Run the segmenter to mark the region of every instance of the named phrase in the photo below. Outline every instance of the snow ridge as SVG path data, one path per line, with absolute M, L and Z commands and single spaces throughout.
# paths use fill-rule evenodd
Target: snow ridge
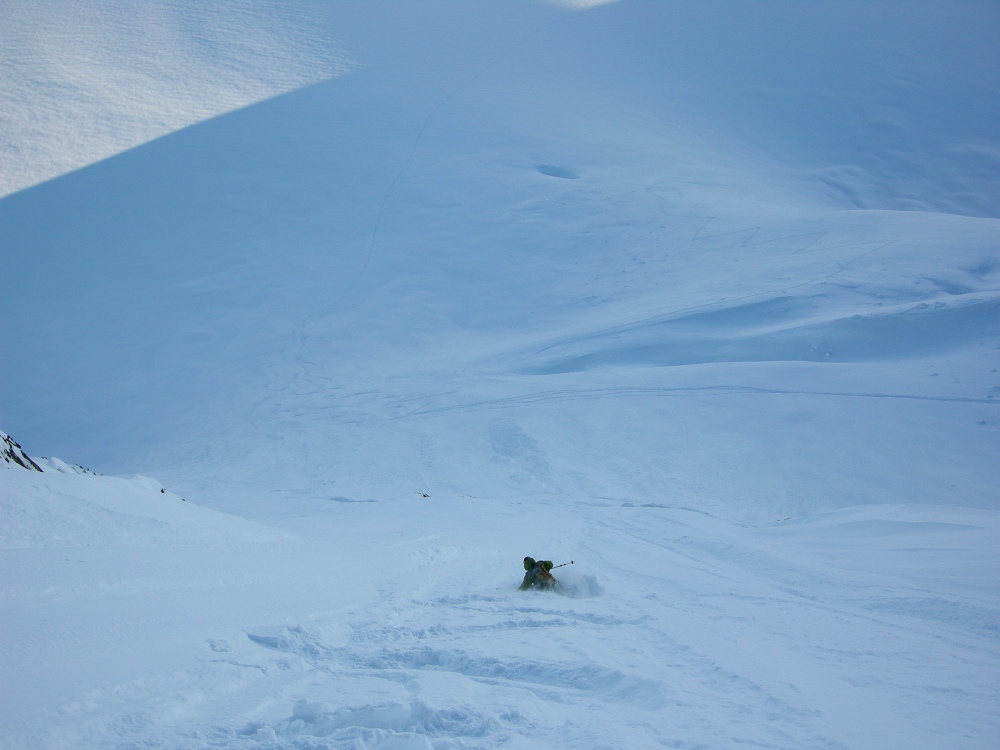
M 5 468 L 12 468 L 12 464 L 25 469 L 41 472 L 44 470 L 26 454 L 18 443 L 13 440 L 9 435 L 0 430 L 0 456 L 4 461 Z

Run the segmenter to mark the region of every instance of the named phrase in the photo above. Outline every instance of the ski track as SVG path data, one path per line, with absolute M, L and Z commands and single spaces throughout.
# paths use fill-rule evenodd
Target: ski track
M 661 505 L 624 504 L 591 508 L 581 548 L 607 581 L 629 582 L 624 589 L 575 598 L 539 593 L 520 594 L 505 584 L 492 593 L 469 593 L 467 572 L 440 566 L 464 552 L 460 548 L 424 547 L 407 576 L 425 579 L 408 595 L 401 584 L 384 581 L 377 605 L 295 624 L 245 628 L 245 644 L 225 639 L 209 642 L 210 662 L 244 672 L 244 686 L 265 682 L 269 699 L 260 706 L 274 718 L 218 725 L 157 742 L 142 726 L 161 725 L 165 717 L 139 717 L 123 735 L 147 738 L 133 746 L 236 749 L 399 748 L 600 747 L 600 718 L 581 729 L 568 718 L 581 711 L 613 715 L 619 747 L 713 747 L 735 745 L 779 749 L 852 747 L 826 701 L 819 703 L 810 683 L 829 681 L 849 704 L 859 700 L 855 690 L 911 712 L 924 705 L 933 723 L 936 703 L 944 694 L 958 711 L 951 721 L 984 722 L 962 707 L 977 690 L 1000 696 L 989 677 L 998 667 L 995 647 L 1000 633 L 1000 598 L 991 609 L 937 593 L 934 583 L 922 586 L 875 572 L 846 589 L 842 572 L 774 543 L 783 527 L 756 529 L 730 525 L 702 512 Z M 982 534 L 975 524 L 877 520 L 840 523 L 869 525 L 874 540 L 920 538 L 932 543 L 943 535 Z M 643 573 L 599 553 L 611 537 L 621 559 L 646 559 Z M 742 628 L 752 628 L 767 645 L 762 653 L 732 637 Z M 877 679 L 856 677 L 858 660 L 879 666 Z M 690 717 L 719 716 L 714 724 L 693 726 Z M 781 662 L 762 673 L 760 666 L 780 653 Z M 961 681 L 948 660 L 963 661 Z M 383 696 L 383 700 L 357 700 L 354 695 Z M 901 730 L 897 716 L 888 732 Z
M 395 419 L 407 419 L 449 412 L 467 412 L 508 408 L 519 405 L 568 400 L 582 400 L 649 395 L 656 396 L 741 395 L 803 395 L 829 397 L 885 399 L 895 399 L 955 403 L 973 403 L 999 406 L 1000 402 L 992 398 L 944 397 L 886 393 L 844 392 L 776 389 L 738 385 L 716 385 L 710 386 L 665 388 L 647 387 L 621 387 L 615 388 L 543 391 L 498 399 L 414 410 L 390 418 Z
M 536 505 L 531 513 L 545 529 L 554 518 L 569 518 L 546 543 L 578 554 L 578 564 L 558 571 L 569 596 L 517 591 L 518 567 L 494 568 L 512 562 L 505 541 L 522 518 L 514 508 L 471 541 L 459 516 L 445 529 L 438 518 L 478 514 L 467 498 L 455 497 L 425 506 L 426 514 L 399 518 L 406 499 L 334 503 L 333 515 L 306 514 L 298 523 L 318 540 L 280 571 L 269 567 L 289 553 L 273 552 L 258 570 L 247 543 L 300 546 L 305 541 L 250 527 L 231 553 L 246 566 L 237 585 L 259 590 L 258 619 L 226 633 L 209 623 L 197 662 L 96 689 L 61 707 L 33 747 L 113 747 L 237 750 L 351 750 L 562 747 L 679 748 L 749 746 L 781 750 L 888 746 L 896 741 L 927 749 L 957 722 L 969 747 L 986 747 L 998 724 L 978 711 L 983 702 L 1000 700 L 995 674 L 1000 670 L 1000 598 L 991 544 L 1000 522 L 994 511 L 908 506 L 857 508 L 756 526 L 736 524 L 698 508 L 612 497 L 580 502 L 568 517 L 559 505 Z M 76 585 L 25 594 L 41 612 L 68 602 L 216 595 L 237 584 L 217 581 L 192 549 L 175 582 L 140 574 L 111 588 Z M 207 512 L 163 493 L 150 481 L 77 476 L 97 499 L 106 485 L 134 495 L 140 505 L 100 499 L 110 512 L 160 515 L 159 535 Z M 348 539 L 380 560 L 379 570 L 340 571 L 335 551 Z M 302 616 L 268 620 L 269 597 L 279 593 L 288 602 L 316 596 Z M 85 566 L 115 568 L 119 553 L 101 547 L 76 553 Z M 508 458 L 535 451 L 509 422 L 501 425 Z M 318 574 L 329 567 L 336 579 L 363 581 L 367 603 Z M 68 513 L 69 492 L 50 508 L 30 512 Z M 311 570 L 289 591 L 288 575 L 305 565 Z M 220 534 L 226 534 L 223 515 L 211 513 Z M 109 635 L 130 632 L 116 622 Z M 24 474 L 25 482 L 55 481 Z M 968 569 L 988 578 L 965 578 Z

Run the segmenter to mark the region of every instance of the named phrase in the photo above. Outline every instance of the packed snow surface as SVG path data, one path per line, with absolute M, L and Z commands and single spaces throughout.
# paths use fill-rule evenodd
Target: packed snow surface
M 994 2 L 755 3 L 565 0 L 448 2 L 0 3 L 0 287 L 5 313 L 0 346 L 0 542 L 0 748 L 435 749 L 472 748 L 994 748 L 1000 726 L 1000 196 L 1000 10 Z M 525 554 L 560 563 L 561 594 L 517 591 Z

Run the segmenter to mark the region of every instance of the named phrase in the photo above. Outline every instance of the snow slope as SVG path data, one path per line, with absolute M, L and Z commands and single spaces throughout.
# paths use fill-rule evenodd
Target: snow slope
M 209 511 L 140 481 L 13 470 L 3 471 L 4 511 L 4 747 L 344 748 L 567 747 L 934 747 L 953 742 L 964 747 L 990 747 L 997 727 L 989 709 L 997 699 L 997 511 L 910 505 L 874 505 L 750 527 L 668 503 L 595 500 L 559 504 L 473 498 L 318 499 L 312 512 L 277 516 L 284 533 Z M 577 556 L 577 566 L 559 571 L 570 596 L 517 592 L 516 554 L 523 548 Z
M 168 0 L 155 3 L 41 0 L 30 3 L 6 0 L 0 3 L 0 62 L 4 71 L 0 100 L 0 197 L 16 192 L 203 120 L 345 72 L 351 63 L 328 38 L 316 33 L 315 14 L 288 4 L 216 3 L 208 6 Z
M 157 43 L 189 82 L 189 127 L 0 199 L 1 293 L 13 322 L 0 331 L 1 424 L 29 450 L 57 454 L 110 474 L 152 474 L 187 501 L 146 480 L 126 480 L 13 467 L 0 473 L 4 520 L 3 746 L 18 747 L 678 747 L 989 747 L 996 735 L 998 455 L 1000 316 L 999 14 L 994 3 L 666 3 L 625 0 L 614 3 L 456 2 L 221 5 L 227 34 L 193 48 L 182 23 Z M 288 84 L 241 99 L 283 94 L 206 120 L 233 107 L 196 86 L 203 57 L 245 83 L 261 72 L 231 50 L 258 49 L 263 29 L 298 50 Z M 575 561 L 564 580 L 576 598 L 516 593 L 523 554 Z M 90 54 L 132 70 L 139 54 L 118 26 L 100 23 Z M 151 64 L 149 88 L 117 82 L 100 66 L 81 76 L 81 90 L 176 91 L 167 68 Z M 3 151 L 60 151 L 25 129 L 5 129 Z M 67 102 L 56 76 L 31 80 L 29 101 Z M 17 4 L 18 29 L 42 28 L 59 16 Z M 101 138 L 88 161 L 130 145 Z M 195 5 L 170 2 L 171 18 L 189 18 Z M 117 116 L 94 99 L 97 119 Z

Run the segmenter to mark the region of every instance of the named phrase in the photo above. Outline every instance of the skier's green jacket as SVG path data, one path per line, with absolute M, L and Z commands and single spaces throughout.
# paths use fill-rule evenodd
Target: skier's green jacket
M 530 557 L 525 557 L 523 562 L 526 573 L 519 590 L 524 591 L 533 587 L 537 589 L 549 589 L 554 586 L 555 580 L 550 571 L 554 568 L 553 562 L 546 560 L 537 561 Z

